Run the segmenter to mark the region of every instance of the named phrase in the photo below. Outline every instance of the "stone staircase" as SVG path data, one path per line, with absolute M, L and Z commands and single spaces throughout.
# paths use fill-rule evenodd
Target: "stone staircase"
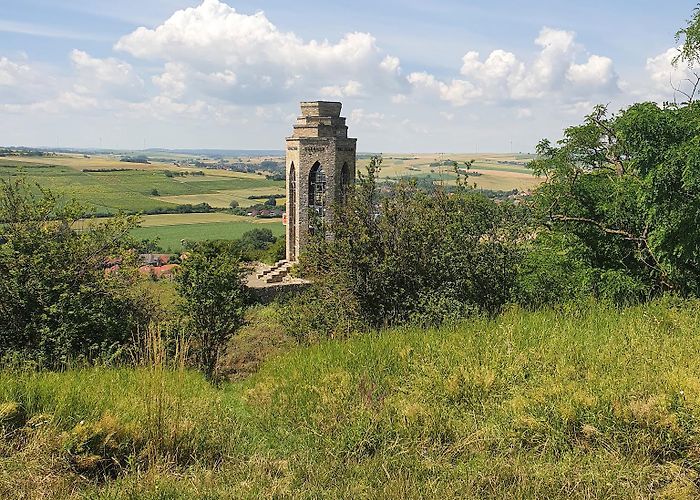
M 270 267 L 265 267 L 257 273 L 257 278 L 269 284 L 281 283 L 285 277 L 289 275 L 290 270 L 292 266 L 292 263 L 286 260 L 280 260 Z

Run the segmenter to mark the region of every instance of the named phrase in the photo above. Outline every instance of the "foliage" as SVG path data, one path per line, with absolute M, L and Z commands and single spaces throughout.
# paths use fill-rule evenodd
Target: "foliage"
M 523 312 L 515 308 L 492 320 L 481 319 L 441 329 L 405 328 L 297 349 L 266 361 L 258 373 L 241 382 L 211 386 L 196 372 L 155 368 L 74 370 L 63 373 L 0 372 L 0 404 L 22 409 L 22 414 L 0 432 L 0 494 L 9 497 L 64 498 L 546 498 L 696 498 L 700 493 L 697 482 L 700 410 L 699 303 L 665 300 L 621 310 L 594 303 L 586 310 Z M 120 474 L 99 478 L 106 464 Z
M 381 158 L 372 158 L 366 176 L 362 174 L 344 206 L 335 207 L 325 232 L 333 237 L 316 236 L 302 258 L 302 270 L 319 281 L 320 286 L 343 290 L 336 297 L 357 301 L 360 316 L 371 325 L 377 326 L 412 320 L 431 324 L 479 312 L 495 314 L 509 301 L 515 281 L 515 266 L 519 259 L 518 241 L 520 236 L 522 212 L 512 204 L 497 204 L 465 188 L 450 194 L 438 189 L 434 194 L 427 194 L 418 189 L 414 183 L 403 181 L 397 184 L 391 196 L 380 197 L 376 185 L 376 174 L 381 162 Z M 330 309 L 338 304 L 327 304 Z
M 251 230 L 250 230 L 243 234 L 240 240 L 241 244 L 246 251 L 267 250 L 277 239 L 269 228 L 256 228 Z
M 229 203 L 229 207 L 233 209 L 233 208 L 237 208 L 239 207 L 239 203 L 238 201 L 234 199 Z
M 230 242 L 199 243 L 197 248 L 185 259 L 177 275 L 177 291 L 183 299 L 182 311 L 190 317 L 196 341 L 200 366 L 207 376 L 213 378 L 218 357 L 221 349 L 227 340 L 241 327 L 246 299 L 244 286 L 242 280 L 242 269 L 234 245 L 231 251 L 221 251 L 221 246 Z
M 598 288 L 610 292 L 610 288 L 629 287 L 627 294 L 618 289 L 611 295 L 645 298 L 667 291 L 696 296 L 700 293 L 700 232 L 691 230 L 700 218 L 700 138 L 697 133 L 700 123 L 700 104 L 694 103 L 683 106 L 670 105 L 661 107 L 653 103 L 641 103 L 611 116 L 603 106 L 598 106 L 582 125 L 566 129 L 562 140 L 556 146 L 545 140 L 538 145 L 539 158 L 530 164 L 536 173 L 546 177 L 546 183 L 535 193 L 534 206 L 542 223 L 551 230 L 569 235 L 585 248 L 585 258 L 592 270 L 604 280 Z
M 79 222 L 85 209 L 74 202 L 66 202 L 47 190 L 33 188 L 21 179 L 0 183 L 0 318 L 0 351 L 5 357 L 16 356 L 25 361 L 32 361 L 45 368 L 62 368 L 73 362 L 94 361 L 115 356 L 132 344 L 132 336 L 148 321 L 147 302 L 132 285 L 134 277 L 131 264 L 134 256 L 127 251 L 130 246 L 129 233 L 137 221 L 132 217 L 117 216 L 108 220 L 87 224 Z
M 584 302 L 593 292 L 593 272 L 588 262 L 586 247 L 573 235 L 547 231 L 542 231 L 539 235 L 525 246 L 523 258 L 518 267 L 517 282 L 514 301 L 532 310 L 556 304 Z
M 700 6 L 693 11 L 692 18 L 687 22 L 687 26 L 676 33 L 676 42 L 683 40 L 679 53 L 673 61 L 676 64 L 681 61 L 686 63 L 692 68 L 697 66 L 700 62 Z

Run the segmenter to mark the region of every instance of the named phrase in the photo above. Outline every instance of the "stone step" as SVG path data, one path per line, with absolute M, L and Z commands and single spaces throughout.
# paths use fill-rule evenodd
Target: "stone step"
M 282 281 L 289 273 L 289 268 L 282 268 L 278 269 L 268 275 L 266 281 L 268 283 L 277 283 Z
M 277 275 L 271 275 L 264 281 L 269 284 L 277 283 L 281 283 L 283 280 L 283 276 Z
M 257 277 L 260 278 L 262 278 L 271 273 L 276 269 L 273 268 L 266 268 L 268 269 L 264 269 L 258 273 L 257 272 Z

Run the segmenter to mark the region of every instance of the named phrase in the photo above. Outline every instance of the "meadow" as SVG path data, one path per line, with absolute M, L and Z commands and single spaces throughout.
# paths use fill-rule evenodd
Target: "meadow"
M 227 202 L 213 205 L 227 207 L 233 199 L 248 201 L 248 205 L 254 204 L 246 198 L 251 194 L 277 194 L 284 191 L 284 182 L 268 180 L 262 175 L 207 169 L 181 168 L 169 163 L 154 162 L 150 164 L 129 163 L 102 157 L 87 158 L 73 155 L 64 155 L 59 157 L 33 158 L 0 158 L 0 178 L 22 175 L 32 182 L 74 198 L 99 212 L 112 213 L 122 210 L 131 211 L 145 211 L 162 207 L 173 208 L 178 204 L 206 202 L 207 196 L 223 196 Z M 205 175 L 166 176 L 166 170 L 182 174 L 203 171 Z M 127 169 L 123 171 L 108 171 L 108 169 Z M 178 200 L 184 196 L 189 198 L 185 200 Z M 86 172 L 85 170 L 103 170 Z
M 144 216 L 140 227 L 132 231 L 132 235 L 139 240 L 157 240 L 159 246 L 165 251 L 178 252 L 183 250 L 182 239 L 191 242 L 212 239 L 238 239 L 247 231 L 258 228 L 270 229 L 275 236 L 284 236 L 285 229 L 280 219 L 261 219 L 250 217 L 232 215 L 227 213 L 207 213 L 205 214 L 175 214 Z
M 295 347 L 264 362 L 258 372 L 242 381 L 211 386 L 202 377 L 156 355 L 139 369 L 115 368 L 77 369 L 62 373 L 0 372 L 0 495 L 19 498 L 407 498 L 697 498 L 700 467 L 700 334 L 700 304 L 667 299 L 621 311 L 592 303 L 588 308 L 526 312 L 515 308 L 492 320 L 481 319 L 427 331 L 409 327 Z

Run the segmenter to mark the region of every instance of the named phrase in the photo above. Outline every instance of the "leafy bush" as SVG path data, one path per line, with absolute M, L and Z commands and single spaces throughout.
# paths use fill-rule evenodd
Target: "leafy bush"
M 135 225 L 135 218 L 118 216 L 104 221 L 81 221 L 83 208 L 75 203 L 63 201 L 49 191 L 33 189 L 20 179 L 0 184 L 0 317 L 0 351 L 5 358 L 14 357 L 48 368 L 58 368 L 74 362 L 112 358 L 132 345 L 132 338 L 148 321 L 148 301 L 133 285 L 135 277 L 128 233 Z
M 433 194 L 426 194 L 409 182 L 399 182 L 390 196 L 380 198 L 376 185 L 376 172 L 381 162 L 380 158 L 374 158 L 343 206 L 335 207 L 324 232 L 318 232 L 302 257 L 302 271 L 317 280 L 320 286 L 344 291 L 327 297 L 357 301 L 359 314 L 369 325 L 376 326 L 413 320 L 432 324 L 477 312 L 495 314 L 510 300 L 516 277 L 516 266 L 520 258 L 519 243 L 523 225 L 524 211 L 509 203 L 497 204 L 464 188 L 449 194 L 439 189 Z M 330 309 L 338 308 L 342 305 L 335 302 L 325 306 Z
M 209 378 L 213 378 L 218 356 L 225 343 L 241 326 L 246 298 L 242 277 L 242 270 L 238 256 L 232 252 L 219 252 L 211 245 L 201 244 L 198 251 L 192 252 L 184 261 L 177 277 L 177 289 L 183 299 L 182 310 L 191 320 L 200 367 Z
M 700 232 L 693 230 L 700 216 L 700 145 L 697 133 L 700 122 L 700 103 L 692 102 L 688 104 L 660 106 L 654 103 L 638 103 L 612 116 L 604 106 L 596 107 L 583 124 L 565 130 L 563 139 L 555 146 L 545 139 L 537 147 L 539 158 L 531 163 L 535 173 L 546 176 L 547 180 L 535 193 L 534 204 L 542 222 L 553 230 L 574 238 L 585 247 L 591 267 L 600 271 L 601 282 L 597 288 L 612 299 L 626 302 L 636 295 L 636 300 L 670 291 L 687 296 L 700 295 Z

